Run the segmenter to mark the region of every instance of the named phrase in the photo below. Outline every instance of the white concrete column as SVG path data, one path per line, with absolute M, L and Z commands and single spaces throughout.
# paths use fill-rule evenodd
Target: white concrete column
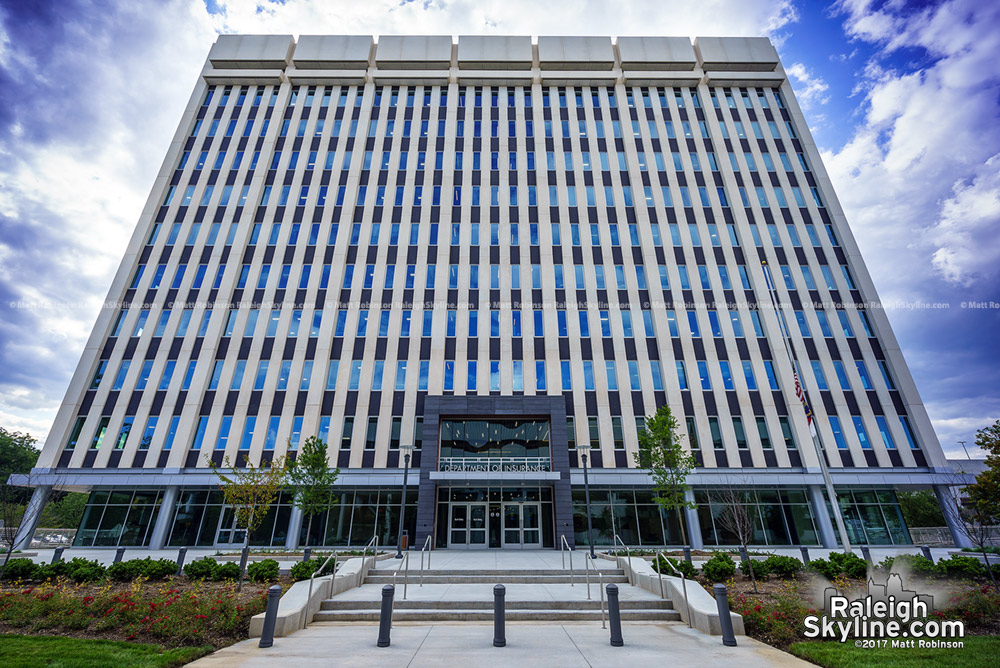
M 958 505 L 950 487 L 942 485 L 935 485 L 934 489 L 944 517 L 956 547 L 960 548 L 967 547 L 973 547 L 973 544 L 962 528 L 962 520 L 959 512 Z
M 27 506 L 14 541 L 14 550 L 25 550 L 29 548 L 42 511 L 49 497 L 52 487 L 51 485 L 35 487 L 30 500 Z
M 150 541 L 149 549 L 154 550 L 159 550 L 164 548 L 170 528 L 179 494 L 180 486 L 170 486 L 165 488 L 163 497 L 155 521 Z
M 299 537 L 301 532 L 303 521 L 303 514 L 300 508 L 296 506 L 292 506 L 289 521 L 285 547 L 289 550 L 296 550 L 299 545 Z
M 689 507 L 684 509 L 684 515 L 688 540 L 689 544 L 692 549 L 702 549 L 704 546 L 700 523 L 697 513 L 697 509 Z M 695 499 L 693 490 L 689 488 L 685 492 L 685 500 L 689 503 L 694 503 Z
M 828 507 L 826 491 L 824 485 L 809 485 L 809 491 L 811 506 L 820 532 L 820 536 L 823 547 L 831 549 L 836 548 L 838 544 L 836 536 Z M 836 503 L 836 499 L 832 502 Z

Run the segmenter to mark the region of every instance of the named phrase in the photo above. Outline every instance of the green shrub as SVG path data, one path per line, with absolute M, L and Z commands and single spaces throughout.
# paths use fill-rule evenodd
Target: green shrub
M 321 563 L 315 559 L 310 559 L 294 563 L 290 570 L 290 576 L 296 581 L 309 579 Z
M 656 560 L 652 563 L 652 567 L 657 571 L 667 575 L 676 576 L 676 572 L 663 561 L 667 561 L 687 578 L 693 578 L 697 573 L 697 568 L 685 560 L 679 560 L 665 556 L 657 556 Z
M 4 579 L 13 581 L 18 580 L 32 580 L 37 578 L 40 567 L 30 559 L 26 558 L 15 558 L 9 560 L 6 568 L 4 572 Z
M 739 569 L 746 577 L 750 577 L 750 571 L 753 570 L 753 576 L 757 579 L 766 579 L 770 572 L 770 567 L 766 560 L 756 560 L 752 558 L 746 561 L 741 560 L 739 564 Z
M 901 567 L 913 575 L 928 577 L 934 577 L 940 575 L 942 571 L 936 564 L 922 556 L 916 555 L 903 554 L 897 556 L 891 560 L 887 559 L 882 562 L 884 564 L 888 563 L 889 568 L 896 567 L 897 569 Z
M 235 580 L 240 578 L 240 568 L 238 563 L 232 562 L 226 562 L 224 563 L 219 563 L 213 571 L 212 576 L 213 580 Z
M 193 561 L 185 565 L 183 569 L 184 573 L 191 579 L 212 579 L 217 566 L 216 560 L 206 556 L 202 559 Z
M 168 559 L 155 560 L 148 557 L 141 559 L 134 559 L 113 564 L 108 567 L 106 575 L 109 579 L 126 582 L 132 581 L 141 576 L 153 580 L 161 580 L 176 574 L 177 567 L 176 563 Z
M 832 580 L 841 573 L 839 566 L 824 559 L 820 558 L 818 559 L 810 560 L 807 566 L 808 569 L 821 575 L 830 580 Z
M 797 559 L 793 557 L 782 555 L 771 555 L 765 560 L 770 572 L 781 578 L 787 578 L 792 576 L 803 568 L 803 564 Z
M 272 559 L 266 559 L 261 561 L 249 564 L 247 568 L 247 573 L 248 579 L 252 582 L 271 582 L 277 580 L 279 575 L 279 565 L 277 561 Z
M 839 573 L 843 573 L 852 578 L 863 579 L 867 576 L 868 568 L 868 563 L 862 558 L 852 553 L 832 552 L 829 556 L 829 562 L 837 568 Z
M 958 555 L 954 555 L 948 559 L 940 560 L 937 564 L 937 568 L 947 576 L 952 578 L 967 579 L 977 579 L 983 577 L 986 573 L 984 564 L 978 559 L 971 557 Z
M 76 557 L 68 561 L 64 560 L 53 564 L 43 565 L 38 568 L 35 578 L 39 580 L 54 579 L 62 577 L 70 579 L 78 583 L 89 582 L 102 579 L 105 574 L 105 569 L 97 560 L 87 560 L 80 557 Z
M 714 582 L 719 582 L 727 579 L 735 574 L 736 569 L 736 565 L 728 553 L 717 553 L 703 565 L 702 571 L 705 577 Z

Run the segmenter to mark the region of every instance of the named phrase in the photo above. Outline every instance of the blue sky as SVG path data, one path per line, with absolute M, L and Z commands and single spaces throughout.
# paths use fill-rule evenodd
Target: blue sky
M 775 41 L 933 424 L 947 453 L 962 453 L 957 440 L 974 441 L 975 430 L 1000 419 L 1000 160 L 1000 4 L 973 0 L 910 3 L 898 1 L 794 2 L 790 0 L 621 1 L 453 0 L 344 2 L 340 0 L 163 0 L 158 2 L 61 0 L 0 0 L 0 425 L 45 439 L 209 48 L 219 32 L 268 33 L 458 34 L 767 35 Z M 994 306 L 968 308 L 980 301 Z

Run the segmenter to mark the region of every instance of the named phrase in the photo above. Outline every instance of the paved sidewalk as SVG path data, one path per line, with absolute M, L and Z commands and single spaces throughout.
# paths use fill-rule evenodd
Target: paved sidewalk
M 456 666 L 470 668 L 504 666 L 558 668 L 672 665 L 691 665 L 700 667 L 781 668 L 805 668 L 812 665 L 747 637 L 738 637 L 739 647 L 724 647 L 720 637 L 708 636 L 678 623 L 633 623 L 623 625 L 624 647 L 610 647 L 609 632 L 596 623 L 563 625 L 507 624 L 507 647 L 492 647 L 493 629 L 492 624 L 438 625 L 395 625 L 392 632 L 392 645 L 386 649 L 376 647 L 378 628 L 376 624 L 315 623 L 287 638 L 276 638 L 272 648 L 259 649 L 257 639 L 241 642 L 188 665 L 200 668 L 272 668 L 276 666 L 362 668 L 377 666 L 419 667 Z

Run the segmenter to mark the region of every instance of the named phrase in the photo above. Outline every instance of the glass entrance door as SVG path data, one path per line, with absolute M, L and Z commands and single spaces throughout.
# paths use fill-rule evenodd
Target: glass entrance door
M 235 527 L 236 521 L 234 510 L 230 507 L 225 507 L 219 521 L 217 536 L 215 543 L 215 547 L 237 547 L 242 548 L 244 544 L 246 535 L 245 529 Z
M 535 548 L 540 546 L 540 503 L 504 503 L 503 508 L 503 547 Z
M 454 503 L 450 505 L 449 548 L 462 548 L 481 549 L 487 547 L 487 504 L 483 503 L 468 504 Z

